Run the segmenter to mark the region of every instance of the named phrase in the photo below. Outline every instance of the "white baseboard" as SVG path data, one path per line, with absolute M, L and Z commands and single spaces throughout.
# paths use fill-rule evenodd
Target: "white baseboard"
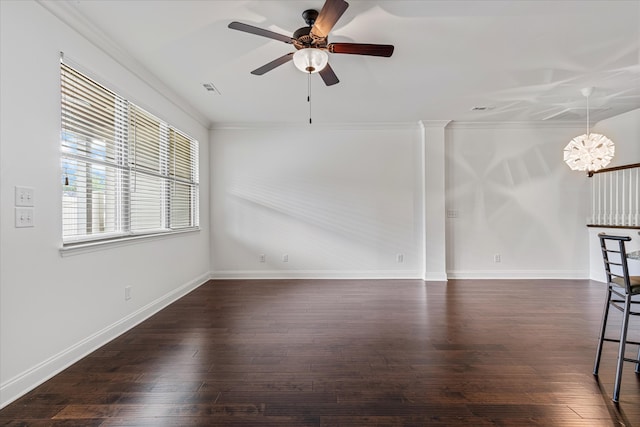
M 431 282 L 444 282 L 448 281 L 448 277 L 449 278 L 447 274 L 443 272 L 426 272 L 423 278 L 424 281 Z
M 81 359 L 105 344 L 127 331 L 206 282 L 211 277 L 209 272 L 190 281 L 123 318 L 38 364 L 1 384 L 0 385 L 0 409 L 4 407 Z
M 332 270 L 257 270 L 253 271 L 245 270 L 226 270 L 212 272 L 211 279 L 313 279 L 422 279 L 422 273 L 418 271 L 408 270 L 368 270 L 364 271 Z
M 573 270 L 453 270 L 445 273 L 433 272 L 424 274 L 420 271 L 408 270 L 377 270 L 355 271 L 331 270 L 222 270 L 211 273 L 211 279 L 335 279 L 418 279 L 426 281 L 443 282 L 453 279 L 580 279 L 589 279 L 589 271 Z
M 492 270 L 452 270 L 447 272 L 448 279 L 569 279 L 582 280 L 589 279 L 589 271 L 584 270 Z

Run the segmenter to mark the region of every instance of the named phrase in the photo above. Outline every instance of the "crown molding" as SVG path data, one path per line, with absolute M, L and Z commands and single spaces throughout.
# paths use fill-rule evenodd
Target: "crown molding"
M 421 126 L 416 122 L 374 122 L 370 123 L 364 122 L 340 123 L 313 123 L 313 124 L 297 122 L 219 122 L 217 123 L 213 122 L 210 128 L 212 130 L 304 130 L 312 130 L 316 129 L 327 130 L 372 130 L 376 131 L 397 130 L 418 130 Z
M 298 122 L 216 122 L 211 124 L 210 130 L 260 130 L 264 129 L 273 130 L 312 129 L 337 130 L 402 130 L 449 129 L 566 129 L 583 129 L 585 123 L 576 121 L 557 122 L 539 121 L 495 122 L 471 122 L 447 120 L 421 120 L 417 122 L 374 122 L 370 123 L 364 122 L 342 123 L 315 123 L 311 124 Z
M 566 121 L 562 122 L 542 121 L 528 121 L 494 122 L 476 122 L 452 121 L 447 127 L 447 129 L 577 129 L 575 128 L 584 129 L 585 123 L 581 121 Z
M 431 128 L 442 129 L 446 128 L 452 121 L 453 120 L 419 120 L 419 125 L 423 130 L 428 128 L 431 129 Z
M 79 11 L 68 1 L 55 1 L 35 0 L 38 4 L 95 46 L 106 54 L 120 65 L 185 113 L 206 128 L 210 128 L 211 124 L 209 119 L 187 101 L 167 86 L 153 73 L 145 67 L 127 51 L 113 41 L 102 31 L 97 28 Z

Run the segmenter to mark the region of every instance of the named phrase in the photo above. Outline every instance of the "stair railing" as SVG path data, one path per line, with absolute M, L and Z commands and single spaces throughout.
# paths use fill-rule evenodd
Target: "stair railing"
M 598 227 L 627 228 L 640 228 L 640 163 L 602 169 L 594 172 L 589 172 L 588 176 L 592 178 L 591 195 L 592 208 L 589 226 Z

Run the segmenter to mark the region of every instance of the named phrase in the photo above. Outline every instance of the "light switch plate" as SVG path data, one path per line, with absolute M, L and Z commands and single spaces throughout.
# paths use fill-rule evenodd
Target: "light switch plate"
M 34 206 L 34 188 L 19 186 L 15 186 L 15 205 L 20 207 L 24 206 L 28 207 L 30 206 Z
M 34 227 L 34 208 L 28 207 L 15 207 L 15 228 L 21 228 Z

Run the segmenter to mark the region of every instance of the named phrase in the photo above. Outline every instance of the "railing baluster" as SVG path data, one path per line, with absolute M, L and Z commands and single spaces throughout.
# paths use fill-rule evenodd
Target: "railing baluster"
M 640 225 L 640 168 L 636 169 L 636 216 L 635 225 Z
M 634 194 L 633 170 L 629 170 L 628 177 L 628 208 L 627 221 L 629 225 L 633 225 L 634 220 L 633 217 L 633 208 L 635 199 Z
M 620 207 L 622 202 L 619 196 L 620 196 L 620 177 L 621 171 L 616 171 L 615 174 L 616 179 L 615 180 L 615 192 L 616 196 L 615 211 L 614 215 L 615 219 L 615 224 L 618 225 L 622 225 L 621 220 L 620 222 L 621 216 L 621 209 Z
M 623 170 L 622 173 L 623 178 L 622 189 L 623 198 L 622 199 L 622 225 L 630 225 L 630 221 L 628 221 L 630 210 L 630 200 L 632 199 L 626 197 L 627 195 L 626 190 L 630 185 L 630 170 L 629 173 L 629 178 L 626 177 L 626 171 Z
M 592 207 L 590 221 L 591 223 L 595 223 L 596 219 L 596 202 L 598 194 L 596 192 L 596 184 L 597 184 L 595 180 L 592 181 L 591 195 Z
M 613 199 L 614 187 L 614 183 L 613 176 L 609 175 L 609 182 L 610 186 L 609 191 L 609 214 L 608 223 L 614 225 L 613 207 L 614 197 Z
M 602 200 L 602 175 L 597 175 L 598 183 L 598 188 L 597 193 L 598 197 L 597 210 L 597 217 L 595 222 L 593 223 L 597 224 L 601 223 L 602 219 L 602 206 L 601 208 Z

